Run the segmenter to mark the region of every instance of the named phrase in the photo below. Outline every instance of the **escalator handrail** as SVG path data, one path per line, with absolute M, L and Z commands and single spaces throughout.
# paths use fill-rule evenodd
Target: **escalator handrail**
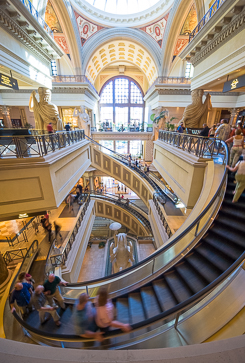
M 226 182 L 227 176 L 227 169 L 225 169 L 222 179 L 214 195 L 208 204 L 204 209 L 192 223 L 183 231 L 169 243 L 165 246 L 158 250 L 152 253 L 150 256 L 134 265 L 122 271 L 120 271 L 110 276 L 89 281 L 85 281 L 81 283 L 69 283 L 66 287 L 74 287 L 90 285 L 96 284 L 99 282 L 104 282 L 113 279 L 113 281 L 116 277 L 120 277 L 125 274 L 128 274 L 129 272 L 134 270 L 154 259 L 159 255 L 162 254 L 181 240 L 189 231 L 195 227 L 212 206 Z M 225 150 L 226 164 L 228 164 L 229 157 L 229 153 L 227 145 L 222 140 L 221 143 Z
M 150 222 L 139 212 L 135 210 L 129 206 L 129 207 L 126 208 L 134 215 L 135 219 L 136 217 L 142 224 L 142 221 L 145 225 L 145 229 L 146 228 L 151 231 L 151 229 Z M 120 203 L 121 202 L 112 198 L 107 197 L 107 196 L 100 195 L 96 195 L 93 197 L 98 198 L 99 198 L 107 200 L 119 206 L 120 207 L 125 209 L 126 207 L 124 204 Z M 92 198 L 93 196 L 94 195 L 92 195 L 90 194 Z M 92 194 L 94 194 L 93 192 Z
M 184 301 L 165 311 L 152 317 L 137 323 L 131 324 L 132 329 L 131 332 L 140 329 L 145 328 L 158 321 L 170 317 L 174 314 L 179 315 L 188 308 L 188 306 L 192 307 L 194 302 L 198 302 L 214 289 L 234 272 L 237 267 L 244 261 L 245 257 L 245 251 L 226 271 L 224 271 L 221 275 L 200 291 L 193 295 L 189 298 Z M 70 341 L 86 342 L 93 339 L 88 339 L 80 338 L 76 335 L 60 334 L 51 333 L 42 331 L 36 328 L 31 326 L 21 319 L 21 318 L 15 311 L 13 314 L 16 319 L 23 327 L 29 331 L 34 333 L 42 337 L 51 338 L 60 341 L 65 341 L 72 342 Z M 123 335 L 120 329 L 116 329 L 108 332 L 105 336 L 107 338 L 113 338 L 114 336 Z

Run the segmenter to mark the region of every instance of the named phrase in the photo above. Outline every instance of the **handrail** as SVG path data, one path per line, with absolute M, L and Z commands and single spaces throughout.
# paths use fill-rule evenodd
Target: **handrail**
M 79 212 L 76 223 L 73 229 L 68 235 L 67 240 L 62 252 L 57 254 L 50 254 L 49 257 L 52 266 L 56 267 L 60 265 L 64 265 L 67 260 L 70 251 L 74 242 L 79 229 L 83 220 L 89 204 L 91 199 L 89 194 L 88 194 L 84 203 L 80 211 Z
M 217 278 L 214 280 L 204 288 L 184 301 L 178 304 L 171 308 L 166 311 L 137 323 L 131 324 L 132 329 L 131 332 L 134 331 L 149 327 L 154 323 L 172 316 L 175 314 L 177 320 L 180 314 L 188 308 L 199 302 L 203 298 L 222 282 L 231 275 L 236 268 L 244 261 L 245 257 L 245 251 L 226 271 L 225 271 Z M 48 332 L 44 332 L 38 329 L 31 326 L 22 320 L 20 316 L 14 311 L 14 316 L 19 323 L 27 330 L 36 334 L 42 337 L 51 338 L 52 340 L 72 342 L 72 341 L 83 342 L 93 341 L 95 339 L 87 339 L 81 338 L 76 335 L 72 335 L 64 334 L 60 335 L 53 333 Z M 121 335 L 125 335 L 128 333 L 122 333 L 120 329 L 116 329 L 109 332 L 102 337 L 107 339 L 115 337 Z
M 227 173 L 227 169 L 225 169 L 222 179 L 214 195 L 207 205 L 194 221 L 183 231 L 181 233 L 165 246 L 151 254 L 151 255 L 142 261 L 133 266 L 129 268 L 102 279 L 97 279 L 89 281 L 85 281 L 81 283 L 70 283 L 66 286 L 71 287 L 75 287 L 89 285 L 97 284 L 99 282 L 103 282 L 123 276 L 124 274 L 126 275 L 130 272 L 141 266 L 146 265 L 149 261 L 157 259 L 156 257 L 164 253 L 176 244 L 196 226 L 197 227 L 196 232 L 196 236 L 198 235 L 199 225 L 200 220 L 201 220 L 213 205 L 215 201 L 219 196 L 220 193 L 226 182 Z M 227 145 L 223 141 L 219 141 L 224 149 L 225 151 L 224 158 L 227 165 L 229 156 Z
M 116 200 L 112 198 L 94 193 L 89 193 L 91 194 L 89 195 L 93 197 L 93 194 L 95 198 L 99 198 L 110 201 L 111 202 L 121 207 L 122 208 L 126 209 L 138 219 L 141 223 L 145 224 L 145 227 L 151 232 L 152 232 L 150 222 L 140 213 L 129 206 L 127 206 L 119 200 Z
M 189 35 L 189 43 L 193 39 L 204 26 L 211 18 L 217 11 L 226 0 L 216 0 L 209 9 L 194 29 Z
M 164 130 L 159 130 L 159 140 L 167 143 L 171 145 L 193 154 L 201 158 L 206 157 L 210 157 L 217 156 L 222 148 L 221 147 L 221 141 L 215 138 L 209 137 L 203 137 L 199 135 L 186 134 L 182 133 L 166 131 Z
M 72 144 L 80 141 L 84 139 L 84 130 L 75 130 L 69 132 L 63 131 L 50 134 L 36 135 L 28 134 L 30 135 L 24 135 L 0 136 L 0 158 L 9 158 L 14 157 L 18 158 L 33 157 L 38 157 L 47 155 L 47 154 L 66 147 Z
M 29 11 L 32 15 L 38 22 L 49 35 L 53 38 L 54 38 L 53 32 L 48 25 L 44 20 L 39 14 L 37 10 L 34 7 L 30 0 L 21 0 L 21 1 Z

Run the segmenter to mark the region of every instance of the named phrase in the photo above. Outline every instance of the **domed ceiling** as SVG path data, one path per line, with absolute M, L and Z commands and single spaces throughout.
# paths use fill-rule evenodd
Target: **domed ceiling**
M 128 14 L 134 14 L 139 12 L 144 11 L 155 5 L 160 2 L 158 0 L 108 0 L 85 0 L 89 3 L 96 8 L 105 12 L 107 12 L 113 14 L 119 14 L 123 15 Z

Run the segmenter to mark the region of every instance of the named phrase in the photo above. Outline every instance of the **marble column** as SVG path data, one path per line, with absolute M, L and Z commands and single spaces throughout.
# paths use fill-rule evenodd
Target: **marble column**
M 94 190 L 94 183 L 93 176 L 89 176 L 90 191 Z
M 12 124 L 10 116 L 10 107 L 3 105 L 5 106 L 1 106 L 0 108 L 1 114 L 2 112 L 4 125 L 6 128 L 12 128 Z

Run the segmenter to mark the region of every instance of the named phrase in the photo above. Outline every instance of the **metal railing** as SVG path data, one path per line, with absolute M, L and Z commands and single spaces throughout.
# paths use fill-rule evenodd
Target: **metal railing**
M 70 145 L 78 142 L 84 139 L 84 130 L 74 130 L 76 131 L 65 132 L 65 131 L 42 135 L 5 136 L 0 136 L 0 158 L 15 158 L 38 157 L 43 156 Z
M 55 254 L 50 253 L 49 258 L 50 262 L 53 267 L 62 266 L 64 265 L 72 248 L 73 242 L 74 244 L 75 239 L 80 227 L 83 220 L 88 207 L 91 199 L 89 194 L 88 196 L 87 194 L 84 204 L 82 205 L 77 217 L 76 223 L 73 229 L 68 235 L 65 245 L 62 249 L 63 249 L 61 253 Z M 48 265 L 48 260 L 47 262 L 47 267 Z M 48 273 L 47 270 L 46 273 Z
M 211 18 L 217 11 L 226 0 L 216 0 L 203 17 L 199 22 L 197 26 L 194 29 L 189 35 L 189 42 L 193 39 L 204 26 Z
M 105 200 L 117 205 L 131 213 L 137 219 L 147 228 L 150 233 L 152 233 L 150 221 L 142 215 L 143 210 L 140 211 L 142 212 L 137 211 L 138 207 L 133 203 L 128 202 L 131 205 L 127 205 L 126 202 L 123 201 L 115 198 L 113 198 L 104 194 L 104 195 L 100 193 L 96 192 L 90 192 L 90 196 L 96 198 Z
M 159 140 L 163 141 L 171 145 L 181 149 L 196 156 L 201 157 L 210 157 L 217 156 L 220 152 L 222 148 L 221 140 L 216 140 L 216 138 L 201 137 L 201 136 L 173 132 L 161 130 L 159 132 Z
M 12 261 L 22 259 L 24 258 L 26 254 L 25 252 L 27 252 L 27 248 L 25 247 L 23 248 L 21 248 L 13 250 L 8 250 L 4 252 L 3 258 L 5 262 L 6 266 L 8 266 Z
M 154 193 L 153 197 L 153 201 L 155 205 L 161 221 L 167 234 L 169 238 L 173 235 L 171 230 L 165 217 L 160 207 L 157 196 Z
M 29 0 L 19 0 L 22 2 L 32 15 L 38 22 L 47 33 L 53 38 L 54 38 L 53 32 L 48 25 L 44 20 L 39 14 L 37 10 L 34 7 L 31 1 Z
M 93 89 L 96 93 L 98 93 L 94 86 L 85 75 L 56 75 L 58 76 L 53 76 L 52 81 L 55 83 L 88 83 Z

